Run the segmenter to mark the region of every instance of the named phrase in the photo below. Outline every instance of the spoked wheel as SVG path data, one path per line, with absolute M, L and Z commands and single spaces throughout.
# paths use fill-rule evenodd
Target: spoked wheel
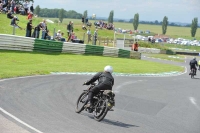
M 80 113 L 83 109 L 84 111 L 84 106 L 86 105 L 87 97 L 87 92 L 83 92 L 79 97 L 76 104 L 75 112 L 78 113 Z
M 192 78 L 194 78 L 194 70 L 192 70 L 191 77 Z
M 191 77 L 192 78 L 194 78 L 194 74 L 192 72 Z
M 99 121 L 103 120 L 106 115 L 108 111 L 107 104 L 107 102 L 103 100 L 100 100 L 97 104 L 95 108 L 95 109 L 94 113 L 95 111 L 94 118 L 95 120 Z

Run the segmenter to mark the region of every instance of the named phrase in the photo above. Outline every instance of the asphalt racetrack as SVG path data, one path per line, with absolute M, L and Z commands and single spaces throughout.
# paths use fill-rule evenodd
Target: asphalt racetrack
M 87 88 L 86 86 L 82 86 L 83 82 L 92 77 L 88 75 L 72 75 L 68 74 L 60 75 L 36 76 L 30 77 L 9 79 L 0 81 L 0 115 L 28 132 L 35 133 L 117 133 L 200 133 L 200 72 L 198 71 L 195 79 L 191 79 L 187 71 L 181 75 L 161 77 L 139 76 L 128 77 L 124 76 L 115 76 L 115 84 L 113 88 L 116 95 L 116 105 L 113 109 L 115 111 L 109 111 L 107 115 L 103 121 L 98 122 L 93 119 L 93 115 L 83 111 L 81 114 L 75 113 L 75 104 L 78 97 L 82 92 L 82 90 Z M 163 62 L 187 67 L 189 71 L 188 61 L 190 60 L 187 58 L 185 63 L 177 63 L 143 57 L 144 60 L 149 60 Z M 4 122 L 0 120 L 0 132 L 10 133 L 11 132 L 3 130 L 2 125 Z

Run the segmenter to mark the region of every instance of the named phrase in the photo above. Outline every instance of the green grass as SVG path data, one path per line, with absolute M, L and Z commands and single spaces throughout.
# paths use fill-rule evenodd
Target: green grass
M 180 62 L 184 62 L 185 60 L 185 56 L 181 55 L 173 55 L 159 54 L 149 54 L 146 56 L 151 57 L 163 59 L 174 61 Z
M 35 75 L 48 74 L 51 72 L 97 72 L 103 70 L 104 66 L 107 65 L 112 65 L 114 69 L 114 72 L 125 73 L 139 74 L 140 73 L 157 73 L 164 72 L 179 71 L 183 71 L 182 67 L 165 64 L 163 64 L 147 61 L 130 59 L 116 58 L 109 57 L 93 56 L 88 56 L 68 54 L 51 54 L 33 53 L 29 52 L 9 51 L 2 51 L 1 49 L 0 54 L 0 78 L 6 78 L 22 76 Z

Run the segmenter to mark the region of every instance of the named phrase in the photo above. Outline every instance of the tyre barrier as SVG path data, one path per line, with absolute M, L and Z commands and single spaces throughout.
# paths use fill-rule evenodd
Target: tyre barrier
M 0 50 L 11 50 L 37 52 L 46 52 L 65 53 L 69 53 L 78 54 L 91 55 L 104 56 L 113 57 L 126 58 L 141 59 L 141 54 L 142 53 L 133 51 L 116 48 L 104 46 L 91 45 L 76 43 L 68 42 L 64 42 L 48 40 L 38 39 L 26 37 L 12 35 L 0 34 Z

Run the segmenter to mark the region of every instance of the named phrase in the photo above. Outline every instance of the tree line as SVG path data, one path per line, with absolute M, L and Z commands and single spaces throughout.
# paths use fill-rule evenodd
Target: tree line
M 80 19 L 82 18 L 82 14 L 80 13 L 75 12 L 77 11 L 71 10 L 67 11 L 63 9 L 54 9 L 42 8 L 41 9 L 39 5 L 37 5 L 34 11 L 35 14 L 41 17 L 46 17 L 55 18 L 59 18 L 59 19 L 62 23 L 63 18 L 69 18 Z
M 158 22 L 160 21 L 156 20 L 154 21 L 139 21 L 140 24 L 144 24 L 155 25 L 162 25 L 162 21 Z M 191 25 L 190 24 L 184 25 L 177 24 L 173 22 L 167 24 L 170 26 L 183 27 L 190 27 Z M 127 22 L 132 23 L 133 23 L 133 19 L 131 19 Z M 120 20 L 117 22 L 126 22 L 124 20 Z
M 195 37 L 197 29 L 198 29 L 198 18 L 194 18 L 192 21 L 191 26 L 190 24 L 191 30 L 191 36 L 194 37 Z M 167 31 L 167 27 L 169 24 L 168 17 L 166 16 L 164 16 L 162 23 L 162 34 L 164 34 L 165 35 Z M 134 16 L 133 20 L 132 24 L 133 23 L 134 30 L 137 30 L 138 29 L 139 21 L 139 15 L 137 12 Z

